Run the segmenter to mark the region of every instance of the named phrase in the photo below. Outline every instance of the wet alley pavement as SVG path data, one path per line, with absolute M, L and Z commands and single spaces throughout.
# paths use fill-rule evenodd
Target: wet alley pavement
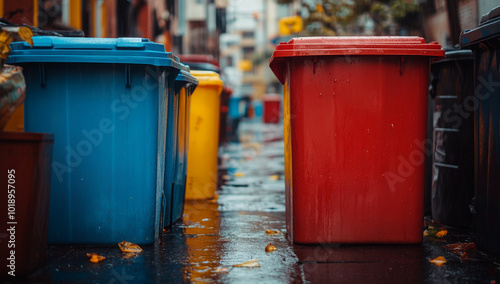
M 283 134 L 282 125 L 266 125 L 254 122 L 243 122 L 240 126 L 240 143 L 231 143 L 220 150 L 220 178 L 221 184 L 218 198 L 206 201 L 186 202 L 183 219 L 164 232 L 159 242 L 152 246 L 144 246 L 141 255 L 124 255 L 118 247 L 83 247 L 51 246 L 49 250 L 48 265 L 29 278 L 30 282 L 63 283 L 180 283 L 184 282 L 203 283 L 373 283 L 400 282 L 405 283 L 493 283 L 500 278 L 500 261 L 474 249 L 456 255 L 442 246 L 458 243 L 473 242 L 475 237 L 469 232 L 448 229 L 446 237 L 425 237 L 423 245 L 302 245 L 292 244 L 286 239 L 285 212 Z M 107 258 L 102 263 L 90 263 L 86 253 L 96 253 Z M 232 267 L 249 260 L 258 260 L 258 267 Z M 442 267 L 428 261 L 441 255 L 448 261 Z M 269 243 L 277 249 L 271 252 L 264 251 Z M 267 234 L 265 230 L 279 230 L 278 234 Z M 398 234 L 398 228 L 394 228 L 394 234 Z

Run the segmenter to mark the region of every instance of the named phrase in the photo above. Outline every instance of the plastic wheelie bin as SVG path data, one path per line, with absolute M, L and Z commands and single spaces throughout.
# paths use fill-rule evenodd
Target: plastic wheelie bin
M 500 142 L 499 134 L 500 124 L 500 66 L 497 61 L 500 56 L 500 5 L 482 17 L 479 26 L 472 30 L 462 32 L 460 39 L 461 49 L 471 49 L 474 54 L 474 80 L 475 84 L 474 93 L 467 97 L 464 102 L 464 110 L 474 114 L 474 153 L 475 175 L 475 202 L 473 206 L 476 213 L 476 243 L 479 249 L 495 255 L 500 256 L 500 244 L 498 236 L 500 235 Z
M 221 72 L 219 63 L 212 55 L 196 54 L 188 54 L 184 55 L 179 55 L 180 60 L 185 64 L 189 65 L 190 70 L 207 71 L 212 71 L 218 73 L 220 76 Z M 220 120 L 219 133 L 219 147 L 227 142 L 227 131 L 228 109 L 229 99 L 232 93 L 232 89 L 224 85 L 220 98 L 221 105 L 220 106 L 220 115 L 219 122 Z
M 1 195 L 0 199 L 5 209 L 0 227 L 5 236 L 0 246 L 0 252 L 2 256 L 1 276 L 5 277 L 26 275 L 45 265 L 47 253 L 47 235 L 49 212 L 49 205 L 51 178 L 51 166 L 54 138 L 53 134 L 17 132 L 0 132 L 0 169 L 2 173 L 0 180 L 5 187 L 4 193 Z
M 224 86 L 222 91 L 220 100 L 221 100 L 220 110 L 219 129 L 219 146 L 221 146 L 225 144 L 227 144 L 228 140 L 227 130 L 227 126 L 229 107 L 229 102 L 231 95 L 233 91 L 231 88 Z
M 473 72 L 474 74 L 473 55 L 470 50 L 446 50 L 446 59 L 435 62 L 431 65 L 431 75 L 432 81 L 430 85 L 431 91 L 434 97 L 434 107 L 432 113 L 434 145 L 432 159 L 432 180 L 431 203 L 433 219 L 445 225 L 466 228 L 473 228 L 473 216 L 469 209 L 474 197 L 474 157 L 473 153 L 474 145 L 473 139 L 474 119 L 473 112 L 456 112 L 457 109 L 465 109 L 464 103 L 474 93 Z
M 425 151 L 421 145 L 426 139 L 427 101 L 430 59 L 444 56 L 444 52 L 438 43 L 426 44 L 422 37 L 310 37 L 293 39 L 276 47 L 270 62 L 270 67 L 284 87 L 285 170 L 287 230 L 295 243 L 418 243 L 422 241 Z
M 182 217 L 184 206 L 186 183 L 188 147 L 189 114 L 191 96 L 198 84 L 198 80 L 190 74 L 189 66 L 181 64 L 181 73 L 177 76 L 175 84 L 175 92 L 179 94 L 179 108 L 178 131 L 176 165 L 176 170 L 175 181 L 172 196 L 172 209 L 170 213 L 172 223 L 176 221 Z
M 9 62 L 23 67 L 27 85 L 24 109 L 24 126 L 26 131 L 53 133 L 55 137 L 51 187 L 48 240 L 53 244 L 113 245 L 124 240 L 140 244 L 151 244 L 158 238 L 160 230 L 161 200 L 164 185 L 167 100 L 173 93 L 173 83 L 179 71 L 179 63 L 171 53 L 166 53 L 163 45 L 154 43 L 146 39 L 134 38 L 107 39 L 103 38 L 67 38 L 42 36 L 33 38 L 33 47 L 21 42 L 13 43 Z
M 220 74 L 220 67 L 219 63 L 212 55 L 198 54 L 182 54 L 178 56 L 180 61 L 184 64 L 189 65 L 190 70 L 203 71 L 212 71 Z
M 268 94 L 263 97 L 262 101 L 263 105 L 263 122 L 266 123 L 279 123 L 281 118 L 281 103 L 282 99 L 281 95 L 274 95 Z
M 218 179 L 217 174 L 218 140 L 220 97 L 223 85 L 222 81 L 217 73 L 210 71 L 191 71 L 191 73 L 199 82 L 198 86 L 192 95 L 191 100 L 189 126 L 189 137 L 186 188 L 186 200 L 199 199 L 209 199 L 215 197 L 215 193 Z

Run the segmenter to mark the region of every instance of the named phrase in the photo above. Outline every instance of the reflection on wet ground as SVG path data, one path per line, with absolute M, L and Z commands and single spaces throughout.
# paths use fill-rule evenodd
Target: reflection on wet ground
M 292 244 L 286 239 L 284 184 L 283 170 L 284 166 L 282 131 L 282 125 L 263 125 L 259 123 L 241 123 L 241 143 L 233 143 L 221 149 L 221 189 L 217 199 L 205 201 L 191 201 L 186 203 L 183 219 L 162 234 L 161 241 L 152 246 L 145 246 L 141 254 L 128 258 L 117 247 L 78 247 L 50 246 L 48 265 L 30 279 L 40 282 L 69 283 L 277 283 L 409 283 L 489 283 L 500 276 L 498 260 L 477 251 L 470 259 L 465 260 L 442 247 L 448 244 L 473 241 L 472 233 L 450 230 L 445 239 L 425 238 L 423 245 L 304 245 Z M 86 253 L 95 253 L 107 257 L 103 262 L 94 264 L 87 259 Z M 438 267 L 427 260 L 443 255 L 448 262 L 444 266 Z M 232 267 L 253 259 L 258 260 L 259 267 Z M 270 243 L 276 247 L 276 251 L 266 253 L 265 248 Z M 278 234 L 267 234 L 265 230 L 279 230 Z M 394 228 L 394 233 L 398 234 L 398 228 Z

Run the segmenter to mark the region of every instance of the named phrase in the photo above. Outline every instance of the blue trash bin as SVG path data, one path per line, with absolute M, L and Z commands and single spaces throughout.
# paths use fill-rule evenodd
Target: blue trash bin
M 255 117 L 258 121 L 262 121 L 261 120 L 263 116 L 263 104 L 262 100 L 253 100 L 252 103 L 254 109 L 254 113 Z
M 179 71 L 179 63 L 171 53 L 165 52 L 163 45 L 138 38 L 69 38 L 40 36 L 33 38 L 33 47 L 23 42 L 13 43 L 8 63 L 23 66 L 27 85 L 24 112 L 25 131 L 53 133 L 55 137 L 50 205 L 48 242 L 52 244 L 70 244 L 113 245 L 124 240 L 140 244 L 150 244 L 157 240 L 160 231 L 161 199 L 163 194 L 167 113 L 167 101 L 173 93 L 173 83 Z

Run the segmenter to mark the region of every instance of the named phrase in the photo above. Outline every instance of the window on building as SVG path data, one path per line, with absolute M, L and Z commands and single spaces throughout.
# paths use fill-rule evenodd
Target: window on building
M 226 66 L 232 66 L 230 67 L 234 66 L 234 64 L 232 56 L 228 56 L 225 58 L 226 64 Z
M 246 31 L 242 33 L 242 37 L 245 38 L 254 38 L 254 31 Z
M 431 15 L 432 15 L 436 13 L 436 5 L 435 0 L 427 0 L 427 4 L 430 16 Z
M 246 59 L 250 59 L 254 53 L 255 48 L 252 46 L 247 46 L 242 48 L 243 54 L 243 58 Z

